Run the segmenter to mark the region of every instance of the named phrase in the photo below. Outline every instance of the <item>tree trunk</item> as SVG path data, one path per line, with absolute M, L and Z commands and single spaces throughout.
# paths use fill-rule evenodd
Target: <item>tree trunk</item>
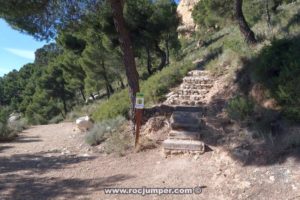
M 166 65 L 169 65 L 170 62 L 169 57 L 170 53 L 169 55 L 169 41 L 167 38 L 165 42 L 166 48 Z
M 125 86 L 121 76 L 119 76 L 119 78 L 121 89 L 125 89 Z
M 60 109 L 60 111 L 61 114 L 64 120 L 66 117 L 62 111 Z
M 239 28 L 241 32 L 244 36 L 247 43 L 254 44 L 257 42 L 255 38 L 254 32 L 251 30 L 244 16 L 242 8 L 243 4 L 243 0 L 236 0 L 236 18 L 239 25 Z
M 68 111 L 67 108 L 66 101 L 63 97 L 63 105 L 65 117 L 66 116 Z
M 161 49 L 160 48 L 157 42 L 155 45 L 155 48 L 157 52 L 161 59 L 161 61 L 158 67 L 156 68 L 160 71 L 162 70 L 165 65 L 166 67 L 166 53 Z
M 67 106 L 65 92 L 65 84 L 63 81 L 62 86 L 63 90 L 62 93 L 61 100 L 63 104 L 63 106 L 65 117 L 67 115 L 68 109 L 67 111 Z
M 109 83 L 108 82 L 108 87 L 110 91 L 111 94 L 115 93 L 114 92 L 114 90 L 111 84 Z
M 109 100 L 110 96 L 110 90 L 108 84 L 106 82 L 106 89 L 107 97 Z
M 153 74 L 152 67 L 152 62 L 151 58 L 150 49 L 148 45 L 146 45 L 145 49 L 146 47 L 147 59 L 147 68 L 149 75 L 152 75 Z
M 266 11 L 267 19 L 267 23 L 270 30 L 271 27 L 271 18 L 269 6 L 269 0 L 265 0 L 266 6 Z
M 104 60 L 102 60 L 102 62 L 103 74 L 102 74 L 105 81 L 107 92 L 108 97 L 109 99 L 110 95 L 114 93 L 114 90 L 111 85 L 108 78 L 105 66 Z
M 130 116 L 132 120 L 133 124 L 132 129 L 134 135 L 135 131 L 135 126 L 134 128 L 135 120 L 135 116 L 134 118 L 135 112 L 135 103 L 136 93 L 140 91 L 139 84 L 139 76 L 136 67 L 132 45 L 129 35 L 129 33 L 125 25 L 125 22 L 123 14 L 123 9 L 124 1 L 122 0 L 109 0 L 112 10 L 113 17 L 115 26 L 116 29 L 119 34 L 119 40 L 121 49 L 123 53 L 123 60 L 129 87 L 129 94 L 131 101 L 131 111 Z
M 94 102 L 95 98 L 93 94 L 90 94 L 90 95 L 92 98 Z
M 80 92 L 82 97 L 85 103 L 86 99 L 85 94 L 84 95 L 83 87 L 80 87 Z

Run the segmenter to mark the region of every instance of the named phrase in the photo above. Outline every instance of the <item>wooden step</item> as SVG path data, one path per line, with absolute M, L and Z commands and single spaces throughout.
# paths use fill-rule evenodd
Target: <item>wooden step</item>
M 191 152 L 204 153 L 205 151 L 205 145 L 202 141 L 190 140 L 182 140 L 168 139 L 163 142 L 164 151 L 165 150 L 177 150 L 187 152 Z
M 200 132 L 188 131 L 181 131 L 171 130 L 169 134 L 169 139 L 173 139 L 188 140 L 199 140 L 200 138 Z
M 202 114 L 199 112 L 183 112 L 179 111 L 173 113 L 170 120 L 171 128 L 174 130 L 180 130 L 193 131 L 197 131 L 200 129 L 201 125 L 201 120 Z

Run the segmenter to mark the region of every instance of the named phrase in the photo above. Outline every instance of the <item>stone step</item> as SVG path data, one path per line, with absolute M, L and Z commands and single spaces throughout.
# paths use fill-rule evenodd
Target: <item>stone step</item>
M 205 95 L 178 95 L 176 98 L 184 100 L 197 101 L 199 101 L 205 98 Z
M 202 107 L 198 107 L 182 106 L 175 106 L 173 107 L 174 109 L 173 113 L 174 112 L 183 112 L 181 111 L 186 112 L 197 112 L 202 113 L 202 115 L 207 111 L 206 108 Z
M 165 102 L 168 104 L 173 105 L 179 105 L 194 106 L 198 106 L 203 105 L 203 102 L 201 101 L 191 101 L 187 100 L 173 99 L 169 99 Z
M 188 72 L 188 76 L 204 76 L 202 75 L 207 76 L 211 74 L 207 71 L 199 70 L 195 70 Z
M 171 130 L 169 134 L 169 139 L 173 139 L 188 140 L 199 140 L 200 138 L 200 132 L 188 131 L 181 131 Z
M 213 87 L 213 84 L 188 84 L 184 83 L 180 85 L 180 89 L 209 89 Z
M 204 95 L 210 92 L 209 91 L 208 89 L 199 89 L 201 90 L 197 89 L 180 89 L 174 93 L 177 93 L 175 94 L 186 95 Z
M 183 83 L 194 84 L 212 84 L 213 82 L 213 81 L 210 77 L 204 76 L 202 77 L 184 77 L 183 79 Z
M 205 151 L 205 145 L 202 141 L 190 140 L 182 140 L 168 139 L 163 142 L 163 146 L 165 150 L 177 150 L 187 152 L 193 152 L 204 153 Z
M 201 126 L 202 120 L 201 121 L 202 114 L 199 112 L 189 112 L 177 111 L 172 114 L 170 121 L 171 128 L 174 130 L 196 131 L 199 131 Z
M 204 93 L 203 95 L 187 95 L 175 94 L 172 96 L 168 98 L 173 99 L 184 100 L 197 101 L 204 99 L 205 97 Z

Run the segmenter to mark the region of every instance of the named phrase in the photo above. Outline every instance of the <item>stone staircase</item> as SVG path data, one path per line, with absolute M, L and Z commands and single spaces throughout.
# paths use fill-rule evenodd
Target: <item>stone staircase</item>
M 204 114 L 202 110 L 202 112 L 196 109 L 207 102 L 207 95 L 210 91 L 213 86 L 214 81 L 211 75 L 207 71 L 199 70 L 194 70 L 189 72 L 187 76 L 183 78 L 183 83 L 179 87 L 166 96 L 168 97 L 164 104 L 175 106 L 182 106 L 187 108 L 180 111 L 176 111 L 171 115 L 170 122 L 171 130 L 167 139 L 163 142 L 163 146 L 165 154 L 178 153 L 192 153 L 201 154 L 205 152 L 205 144 L 201 140 L 201 130 L 203 127 L 203 123 L 202 118 Z
M 201 105 L 207 102 L 206 96 L 210 91 L 210 90 L 213 86 L 213 79 L 209 73 L 209 72 L 202 70 L 194 70 L 189 72 L 187 76 L 183 78 L 183 83 L 176 90 L 172 92 L 167 95 L 167 100 L 163 104 L 172 105 L 196 106 L 197 106 Z
M 201 137 L 200 133 L 201 127 L 201 112 L 191 112 L 177 111 L 172 114 L 170 121 L 171 130 L 169 134 L 168 139 L 163 142 L 163 146 L 164 148 L 165 154 L 176 153 L 197 153 L 202 154 L 205 150 L 205 145 L 201 140 L 200 142 Z

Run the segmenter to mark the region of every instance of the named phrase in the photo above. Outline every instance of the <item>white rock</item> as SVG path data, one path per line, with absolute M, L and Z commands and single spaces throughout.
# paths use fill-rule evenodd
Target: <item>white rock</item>
M 243 189 L 250 188 L 251 184 L 250 182 L 246 181 L 241 181 L 237 187 L 241 189 Z
M 14 122 L 20 119 L 21 117 L 21 115 L 17 113 L 14 113 L 10 114 L 10 116 L 8 120 L 8 122 Z
M 79 130 L 83 131 L 87 131 L 91 129 L 93 127 L 93 123 L 90 118 L 89 116 L 84 116 L 86 117 L 81 117 L 76 120 L 76 124 Z
M 199 159 L 199 155 L 195 155 L 194 158 L 194 160 L 198 160 Z
M 274 176 L 270 176 L 269 179 L 272 183 L 275 181 L 275 177 Z

